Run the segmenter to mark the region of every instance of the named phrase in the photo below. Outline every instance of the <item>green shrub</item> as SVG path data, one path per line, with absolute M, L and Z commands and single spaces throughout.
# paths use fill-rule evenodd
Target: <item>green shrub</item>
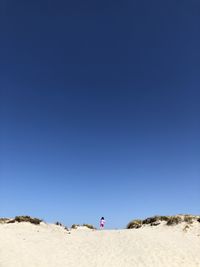
M 57 221 L 55 224 L 55 225 L 59 226 L 63 226 L 63 224 Z
M 158 216 L 153 216 L 155 217 L 150 217 L 143 220 L 142 223 L 143 224 L 150 224 L 158 221 L 158 219 L 159 221 Z
M 75 224 L 73 224 L 71 227 L 71 229 L 76 229 L 81 225 Z

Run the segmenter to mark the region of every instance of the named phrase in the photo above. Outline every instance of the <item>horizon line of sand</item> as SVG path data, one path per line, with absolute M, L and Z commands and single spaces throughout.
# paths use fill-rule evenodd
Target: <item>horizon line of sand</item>
M 200 267 L 200 224 L 197 215 L 195 220 L 182 221 L 174 224 L 169 227 L 165 221 L 159 221 L 159 224 L 155 225 L 148 223 L 141 226 L 130 229 L 112 230 L 103 230 L 103 231 L 91 229 L 85 226 L 80 226 L 75 229 L 65 229 L 64 225 L 49 224 L 42 222 L 36 225 L 29 222 L 24 222 L 0 223 L 0 267 L 65 267 L 75 267 L 79 266 L 84 267 L 178 267 Z

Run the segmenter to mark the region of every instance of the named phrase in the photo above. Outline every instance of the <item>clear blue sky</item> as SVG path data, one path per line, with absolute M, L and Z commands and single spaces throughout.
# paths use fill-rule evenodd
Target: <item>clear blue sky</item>
M 73 1 L 56 0 L 25 1 L 3 0 L 0 4 L 0 217 L 7 217 L 24 214 L 40 217 L 47 221 L 54 222 L 58 220 L 69 226 L 73 223 L 91 223 L 97 226 L 100 216 L 106 217 L 108 228 L 124 227 L 132 218 L 141 218 L 157 214 L 200 213 L 200 86 L 200 4 L 198 0 L 182 1 L 108 1 L 77 0 Z

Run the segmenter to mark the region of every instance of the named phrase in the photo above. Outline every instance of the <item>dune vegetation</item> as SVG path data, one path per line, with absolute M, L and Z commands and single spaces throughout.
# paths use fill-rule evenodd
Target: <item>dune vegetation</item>
M 129 229 L 136 229 L 140 228 L 145 225 L 147 225 L 156 226 L 160 224 L 164 221 L 168 226 L 176 225 L 182 222 L 187 222 L 185 223 L 191 224 L 195 221 L 196 221 L 200 222 L 200 216 L 189 215 L 187 214 L 185 215 L 166 216 L 155 216 L 147 218 L 143 220 L 137 219 L 135 219 L 129 222 L 126 228 Z

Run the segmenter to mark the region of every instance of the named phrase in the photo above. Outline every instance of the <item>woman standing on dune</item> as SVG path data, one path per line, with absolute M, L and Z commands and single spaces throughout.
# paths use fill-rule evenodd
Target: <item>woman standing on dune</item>
M 104 217 L 101 217 L 100 222 L 100 229 L 103 229 L 106 221 L 105 221 Z

